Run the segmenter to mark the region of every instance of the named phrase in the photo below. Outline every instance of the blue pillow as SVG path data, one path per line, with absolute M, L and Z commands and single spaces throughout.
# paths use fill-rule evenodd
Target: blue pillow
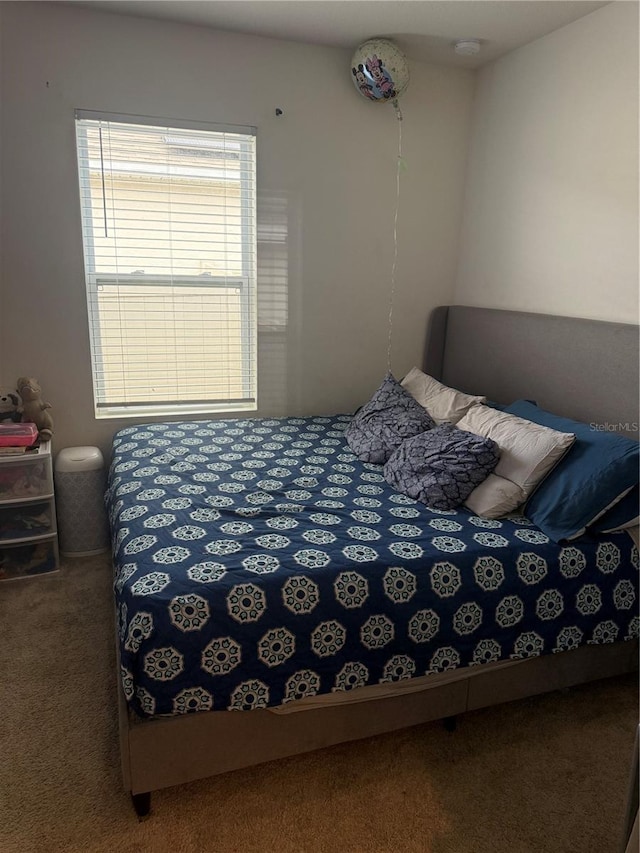
M 611 532 L 638 524 L 638 518 L 640 514 L 640 486 L 636 485 L 611 508 L 604 513 L 595 523 L 590 529 L 594 532 Z
M 489 407 L 503 412 L 507 410 L 507 404 L 502 404 L 492 400 L 487 400 L 485 405 L 489 406 Z M 530 400 L 525 401 L 529 402 L 535 405 L 537 405 L 536 401 Z
M 391 374 L 387 374 L 381 385 L 367 404 L 358 410 L 345 431 L 345 437 L 351 449 L 360 461 L 376 464 L 384 464 L 392 453 L 404 440 L 434 427 L 435 423 L 425 409 L 397 381 Z
M 579 537 L 606 509 L 611 507 L 632 488 L 638 485 L 640 457 L 638 442 L 623 436 L 599 431 L 584 423 L 550 413 L 525 400 L 519 400 L 507 407 L 506 412 L 554 429 L 575 434 L 576 440 L 565 456 L 536 489 L 525 505 L 524 514 L 555 542 Z
M 449 510 L 461 505 L 475 488 L 486 479 L 496 466 L 500 457 L 499 446 L 491 439 L 482 437 L 458 428 L 447 422 L 404 441 L 393 453 L 383 468 L 385 480 L 397 490 L 437 510 Z

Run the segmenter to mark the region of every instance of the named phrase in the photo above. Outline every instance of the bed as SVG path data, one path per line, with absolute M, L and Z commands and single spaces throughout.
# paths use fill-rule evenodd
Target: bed
M 152 790 L 309 750 L 631 670 L 637 666 L 638 551 L 628 532 L 586 536 L 557 546 L 525 517 L 488 520 L 464 509 L 436 512 L 389 488 L 378 465 L 358 462 L 343 437 L 350 413 L 326 417 L 195 421 L 127 427 L 115 436 L 108 497 L 114 552 L 122 775 L 139 814 L 148 812 Z M 547 408 L 588 423 L 609 424 L 633 437 L 637 432 L 637 328 L 618 324 L 458 306 L 435 310 L 428 327 L 425 369 L 448 385 L 504 403 L 525 396 Z

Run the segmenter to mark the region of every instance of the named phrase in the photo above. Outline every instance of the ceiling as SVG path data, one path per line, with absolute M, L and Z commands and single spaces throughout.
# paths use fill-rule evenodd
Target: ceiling
M 68 0 L 76 5 L 113 13 L 173 21 L 318 45 L 354 48 L 371 36 L 391 37 L 410 59 L 455 65 L 470 68 L 478 67 L 600 8 L 609 3 L 584 0 L 195 0 Z M 476 38 L 482 41 L 481 53 L 474 57 L 458 57 L 451 47 L 460 38 Z

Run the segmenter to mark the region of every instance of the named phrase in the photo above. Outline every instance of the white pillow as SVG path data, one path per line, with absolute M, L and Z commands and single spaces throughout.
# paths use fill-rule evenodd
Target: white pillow
M 493 440 L 498 444 L 501 452 L 500 459 L 493 473 L 471 493 L 465 502 L 466 506 L 478 515 L 490 518 L 498 518 L 514 510 L 526 500 L 535 488 L 560 460 L 575 441 L 575 434 L 561 432 L 482 405 L 475 405 L 457 422 L 457 427 Z
M 520 486 L 501 476 L 491 473 L 482 483 L 473 490 L 464 503 L 466 507 L 479 516 L 493 519 L 502 517 L 510 513 L 524 502 L 526 498 L 524 491 Z
M 404 377 L 401 384 L 428 412 L 437 425 L 447 422 L 456 424 L 471 407 L 477 404 L 486 402 L 486 396 L 469 395 L 444 385 L 437 380 L 415 367 Z

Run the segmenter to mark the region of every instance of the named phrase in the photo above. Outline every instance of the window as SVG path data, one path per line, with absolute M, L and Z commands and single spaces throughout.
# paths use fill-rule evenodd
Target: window
M 201 412 L 256 410 L 257 378 L 255 129 L 165 122 L 159 120 L 76 112 L 76 130 L 87 298 L 96 417 Z

